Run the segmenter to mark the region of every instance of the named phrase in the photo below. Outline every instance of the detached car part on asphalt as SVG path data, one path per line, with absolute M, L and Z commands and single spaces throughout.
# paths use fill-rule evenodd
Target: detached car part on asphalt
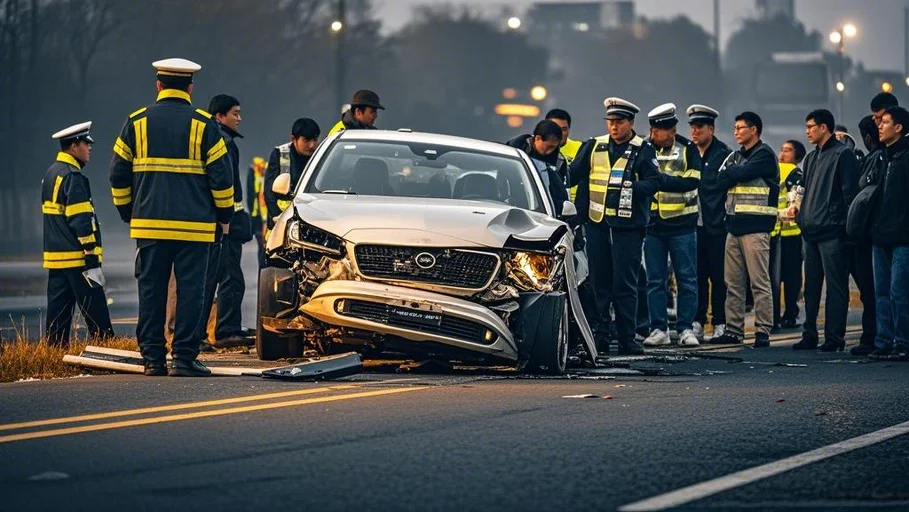
M 524 372 L 562 374 L 570 351 L 593 363 L 596 353 L 591 330 L 582 311 L 577 287 L 587 277 L 586 257 L 574 251 L 574 235 L 568 225 L 556 216 L 539 172 L 525 153 L 503 145 L 444 135 L 372 130 L 351 130 L 331 136 L 321 143 L 304 171 L 290 205 L 277 219 L 266 246 L 269 266 L 259 272 L 256 348 L 260 360 L 300 356 L 307 347 L 324 354 L 355 348 L 367 357 L 395 353 L 411 358 L 435 358 L 474 364 L 511 365 Z M 284 175 L 275 180 L 274 191 L 287 195 L 290 176 Z M 565 203 L 559 216 L 574 216 L 574 205 Z

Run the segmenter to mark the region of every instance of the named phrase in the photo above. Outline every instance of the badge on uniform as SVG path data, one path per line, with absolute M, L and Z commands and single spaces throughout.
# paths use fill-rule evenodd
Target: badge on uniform
M 633 185 L 634 184 L 630 181 L 624 181 L 623 183 L 623 187 L 628 188 L 632 187 Z

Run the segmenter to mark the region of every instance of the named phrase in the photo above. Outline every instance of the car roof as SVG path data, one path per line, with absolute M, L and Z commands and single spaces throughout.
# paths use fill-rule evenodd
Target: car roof
M 424 132 L 381 130 L 372 130 L 358 129 L 356 130 L 346 130 L 342 132 L 338 140 L 350 140 L 416 143 L 460 147 L 477 151 L 500 154 L 504 156 L 521 156 L 517 149 L 501 143 L 443 134 Z

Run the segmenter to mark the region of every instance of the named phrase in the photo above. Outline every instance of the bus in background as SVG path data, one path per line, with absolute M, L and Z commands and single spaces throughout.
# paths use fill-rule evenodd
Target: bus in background
M 789 139 L 805 140 L 805 116 L 813 110 L 821 108 L 830 109 L 836 115 L 831 99 L 832 79 L 827 65 L 821 52 L 781 52 L 773 54 L 769 60 L 759 65 L 755 73 L 754 94 L 756 101 L 753 109 L 761 116 L 763 123 L 763 140 L 777 152 L 783 142 Z

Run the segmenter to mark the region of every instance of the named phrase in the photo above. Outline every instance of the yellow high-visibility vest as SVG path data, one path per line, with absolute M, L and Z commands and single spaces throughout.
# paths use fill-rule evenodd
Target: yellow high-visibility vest
M 629 159 L 635 148 L 639 148 L 645 140 L 636 134 L 630 141 L 624 154 L 613 163 L 610 160 L 608 149 L 609 135 L 603 135 L 595 139 L 595 147 L 591 153 L 590 174 L 588 179 L 589 191 L 589 200 L 588 215 L 591 221 L 597 223 L 601 222 L 604 216 L 631 216 L 625 213 L 629 209 L 623 209 L 622 215 L 616 208 L 607 208 L 606 201 L 608 192 L 620 193 L 625 184 L 624 176 Z
M 688 192 L 668 192 L 660 191 L 656 194 L 655 199 L 651 204 L 651 210 L 658 213 L 660 218 L 667 219 L 698 213 L 698 191 L 696 189 Z M 656 155 L 661 172 L 669 176 L 684 178 L 695 178 L 700 179 L 700 170 L 687 168 L 687 148 L 676 139 L 669 148 L 656 147 Z

